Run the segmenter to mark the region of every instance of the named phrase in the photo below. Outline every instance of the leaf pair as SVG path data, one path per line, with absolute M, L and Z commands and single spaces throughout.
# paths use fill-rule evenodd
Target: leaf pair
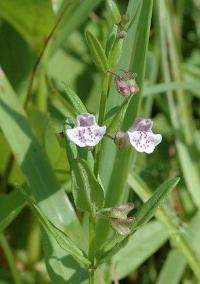
M 179 178 L 170 178 L 158 187 L 158 188 L 152 196 L 138 211 L 135 215 L 135 221 L 131 226 L 131 233 L 129 236 L 122 238 L 123 237 L 118 238 L 116 243 L 116 236 L 113 237 L 104 248 L 104 249 L 97 252 L 97 260 L 98 264 L 103 263 L 113 256 L 126 244 L 128 240 L 130 235 L 132 234 L 139 228 L 143 225 L 147 223 L 154 215 L 156 211 L 166 198 L 167 196 L 172 190 L 175 187 L 179 180 Z M 111 248 L 110 249 L 110 244 L 112 244 Z

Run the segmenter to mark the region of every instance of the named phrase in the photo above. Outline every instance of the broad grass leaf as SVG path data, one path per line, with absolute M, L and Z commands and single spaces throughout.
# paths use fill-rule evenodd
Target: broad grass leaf
M 125 277 L 135 270 L 145 261 L 153 254 L 167 241 L 168 235 L 163 225 L 159 224 L 160 223 L 156 221 L 152 221 L 147 224 L 141 228 L 133 235 L 129 239 L 126 245 L 115 255 L 113 259 L 113 263 L 115 266 L 115 272 L 119 279 L 121 279 Z
M 53 53 L 57 51 L 59 49 L 58 48 L 62 47 L 71 33 L 76 29 L 81 26 L 81 24 L 85 22 L 85 21 L 88 17 L 91 11 L 92 11 L 103 1 L 101 0 L 84 0 L 84 2 L 81 0 L 73 0 L 70 4 L 69 8 L 66 12 L 63 18 L 58 31 L 55 36 L 55 38 L 52 44 L 52 51 Z
M 14 220 L 24 207 L 25 203 L 23 198 L 20 193 L 16 190 L 6 195 L 4 194 L 0 195 L 0 232 L 1 232 Z
M 157 280 L 156 284 L 169 284 L 167 283 L 174 284 L 179 284 L 180 282 L 186 267 L 186 261 L 183 257 L 181 253 L 177 250 L 174 249 L 169 252 L 166 259 L 158 276 L 158 280 Z
M 0 1 L 0 16 L 10 23 L 15 29 L 19 31 L 26 40 L 33 45 L 40 43 L 48 34 L 53 26 L 54 22 L 54 17 L 52 9 L 52 5 L 50 0 L 37 0 L 39 1 L 31 0 L 28 1 L 24 0 L 10 0 L 6 1 Z

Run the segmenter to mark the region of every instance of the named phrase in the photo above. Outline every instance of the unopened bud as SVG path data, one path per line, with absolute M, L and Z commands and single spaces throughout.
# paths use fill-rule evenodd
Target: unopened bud
M 123 39 L 127 36 L 127 32 L 125 31 L 121 31 L 118 33 L 118 37 L 121 39 Z
M 139 88 L 137 84 L 136 83 L 135 79 L 136 75 L 135 73 L 133 74 L 128 71 L 122 70 L 125 74 L 126 75 L 122 76 L 116 75 L 115 78 L 116 87 L 119 94 L 126 97 L 131 95 L 132 94 L 137 93 L 139 90 Z
M 117 145 L 120 150 L 122 150 L 128 148 L 130 144 L 128 135 L 126 135 L 128 134 L 120 130 L 116 133 L 114 140 L 115 144 Z
M 110 221 L 112 228 L 120 234 L 123 235 L 127 235 L 131 232 L 130 231 L 129 225 L 134 222 L 135 218 L 133 217 L 127 217 L 127 215 L 134 207 L 135 206 L 131 203 L 128 203 L 128 204 L 117 206 L 118 207 L 105 208 L 99 211 L 100 215 L 100 216 Z

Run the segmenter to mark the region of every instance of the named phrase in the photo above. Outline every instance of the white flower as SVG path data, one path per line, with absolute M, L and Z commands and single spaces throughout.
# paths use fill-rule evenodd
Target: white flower
M 152 129 L 153 123 L 150 119 L 146 119 L 141 117 L 136 119 L 133 125 L 127 132 L 129 139 L 131 145 L 139 152 L 144 152 L 149 154 L 153 152 L 155 148 L 162 140 L 162 138 L 161 134 L 154 134 L 151 129 Z
M 68 129 L 67 128 L 66 133 L 70 140 L 80 147 L 85 147 L 90 146 L 90 147 L 94 146 L 100 142 L 100 141 L 103 137 L 106 131 L 106 126 L 100 127 L 96 122 L 95 116 L 89 113 L 83 113 L 85 114 L 78 115 L 77 118 L 77 125 L 72 129 Z

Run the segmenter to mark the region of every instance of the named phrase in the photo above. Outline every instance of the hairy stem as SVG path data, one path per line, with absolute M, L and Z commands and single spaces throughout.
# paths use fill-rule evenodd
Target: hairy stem
M 110 75 L 107 71 L 105 74 L 104 72 L 103 84 L 102 88 L 102 92 L 101 96 L 99 114 L 98 123 L 101 127 L 103 125 L 105 118 L 106 108 L 106 104 L 109 91 Z M 100 160 L 101 147 L 101 143 L 100 143 L 96 146 L 95 153 L 95 161 L 94 172 L 96 176 L 98 176 Z
M 95 283 L 94 281 L 95 263 L 95 252 L 96 234 L 96 223 L 95 216 L 92 214 L 90 214 L 89 221 L 89 253 L 88 251 L 89 258 L 91 262 L 91 267 L 89 273 L 89 284 L 93 284 Z

